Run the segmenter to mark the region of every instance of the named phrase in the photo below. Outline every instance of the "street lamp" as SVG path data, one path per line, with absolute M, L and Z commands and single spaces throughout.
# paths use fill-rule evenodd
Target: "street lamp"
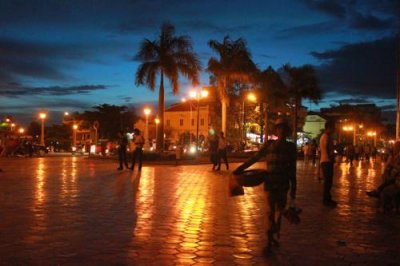
M 11 125 L 11 131 L 14 131 L 15 123 L 11 123 L 10 127 Z
M 39 113 L 39 117 L 41 121 L 41 132 L 40 145 L 44 146 L 45 145 L 44 138 L 44 122 L 47 116 L 47 114 L 42 112 L 43 113 Z
M 200 102 L 201 98 L 206 98 L 208 95 L 208 91 L 206 90 L 202 90 L 199 92 L 195 90 L 193 90 L 189 92 L 189 96 L 197 100 L 197 118 L 196 137 L 196 151 L 198 151 L 199 147 L 199 120 Z
M 79 125 L 75 124 L 73 126 L 73 148 L 74 146 L 76 150 L 77 135 L 77 132 L 78 126 Z
M 18 132 L 21 134 L 23 134 L 25 130 L 23 129 L 25 128 L 19 128 Z
M 158 124 L 160 123 L 160 119 L 159 118 L 155 118 L 156 130 L 156 141 L 158 137 Z
M 242 105 L 242 128 L 240 136 L 241 136 L 241 141 L 245 140 L 247 138 L 246 134 L 247 135 L 245 124 L 245 101 L 243 98 Z M 251 102 L 256 102 L 257 100 L 257 98 L 255 94 L 250 92 L 250 93 L 247 94 L 247 100 Z
M 144 146 L 145 150 L 148 150 L 149 148 L 149 140 L 148 123 L 148 116 L 150 115 L 151 111 L 151 109 L 149 108 L 145 108 L 144 111 L 144 113 L 146 117 L 145 134 L 144 133 L 145 142 Z
M 193 120 L 192 115 L 192 104 L 189 100 L 190 111 L 190 115 L 189 128 L 189 134 L 190 139 L 189 141 L 191 146 L 192 142 L 192 118 Z M 186 98 L 182 98 L 181 100 L 184 104 L 187 100 Z
M 369 131 L 368 133 L 367 131 L 367 136 L 372 137 L 373 137 L 374 143 L 374 147 L 376 147 L 376 135 L 377 135 L 376 131 Z

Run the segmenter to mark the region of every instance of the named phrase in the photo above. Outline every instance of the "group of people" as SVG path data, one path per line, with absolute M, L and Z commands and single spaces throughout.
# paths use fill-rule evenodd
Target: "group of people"
M 214 134 L 210 136 L 209 142 L 210 160 L 213 165 L 212 169 L 213 171 L 215 170 L 219 171 L 221 168 L 221 164 L 222 160 L 224 161 L 226 168 L 226 170 L 229 170 L 229 165 L 227 157 L 227 148 L 228 144 L 223 132 L 220 132 L 219 136 L 214 135 Z
M 136 161 L 138 164 L 138 170 L 141 171 L 142 167 L 143 147 L 145 141 L 139 129 L 134 129 L 134 134 L 132 142 L 130 142 L 134 144 L 131 163 L 130 168 L 128 164 L 127 151 L 128 145 L 129 143 L 128 138 L 125 132 L 121 130 L 118 134 L 118 150 L 119 166 L 116 170 L 123 170 L 123 166 L 133 171 L 135 167 Z

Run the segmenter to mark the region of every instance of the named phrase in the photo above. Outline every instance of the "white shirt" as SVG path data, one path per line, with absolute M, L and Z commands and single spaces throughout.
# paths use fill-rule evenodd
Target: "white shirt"
M 328 148 L 329 142 L 329 137 L 327 133 L 323 133 L 323 134 L 320 139 L 320 149 L 321 155 L 320 162 L 331 162 L 331 161 Z

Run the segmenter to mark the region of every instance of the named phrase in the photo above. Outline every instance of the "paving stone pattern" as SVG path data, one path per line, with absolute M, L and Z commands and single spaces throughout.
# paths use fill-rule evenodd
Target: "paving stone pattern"
M 321 194 L 322 184 L 318 177 L 318 168 L 298 161 L 298 194 L 297 205 L 303 209 L 300 225 L 291 225 L 284 219 L 280 241 L 282 246 L 275 249 L 274 255 L 265 259 L 262 255 L 265 239 L 263 226 L 264 212 L 264 195 L 262 187 L 246 188 L 244 196 L 232 198 L 228 195 L 228 171 L 212 172 L 210 165 L 174 166 L 144 166 L 141 173 L 125 170 L 118 173 L 116 162 L 73 157 L 62 158 L 0 159 L 0 165 L 4 172 L 0 174 L 0 265 L 7 265 L 400 265 L 400 214 L 383 214 L 377 210 L 377 200 L 366 197 L 365 192 L 373 188 L 380 182 L 383 164 L 379 162 L 361 162 L 352 167 L 344 163 L 336 164 L 333 194 L 340 204 L 336 209 L 322 207 Z M 254 168 L 260 168 L 264 164 L 258 163 Z

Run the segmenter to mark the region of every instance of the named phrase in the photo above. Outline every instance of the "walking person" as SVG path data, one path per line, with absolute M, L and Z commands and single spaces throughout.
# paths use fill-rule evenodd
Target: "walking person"
M 320 146 L 321 156 L 320 163 L 323 176 L 324 180 L 323 191 L 323 205 L 330 207 L 336 207 L 337 203 L 336 201 L 332 200 L 331 193 L 332 183 L 333 185 L 334 165 L 335 160 L 334 155 L 334 147 L 332 139 L 332 135 L 335 130 L 335 125 L 332 121 L 328 121 L 325 125 L 325 130 L 320 139 Z
M 227 141 L 225 137 L 223 132 L 220 132 L 220 135 L 218 139 L 218 166 L 216 170 L 219 171 L 221 167 L 221 160 L 224 160 L 226 166 L 226 170 L 229 170 L 229 166 L 227 158 Z
M 213 165 L 212 170 L 214 171 L 216 168 L 218 164 L 218 139 L 215 134 L 211 135 L 210 134 L 209 141 L 209 146 L 210 156 L 210 160 Z
M 134 128 L 134 138 L 133 140 L 135 144 L 135 149 L 132 156 L 132 164 L 130 168 L 133 171 L 135 167 L 136 161 L 138 161 L 138 170 L 141 171 L 142 167 L 143 148 L 145 140 L 141 134 L 140 130 L 136 128 L 135 130 Z
M 280 118 L 275 122 L 274 131 L 278 139 L 274 141 L 267 141 L 262 147 L 254 156 L 237 168 L 233 173 L 239 174 L 253 164 L 263 157 L 265 157 L 268 175 L 264 183 L 264 187 L 266 198 L 266 224 L 265 222 L 267 241 L 266 246 L 264 249 L 264 255 L 270 254 L 272 250 L 272 245 L 279 246 L 279 243 L 275 237 L 279 237 L 282 213 L 285 209 L 287 201 L 287 194 L 290 188 L 290 196 L 292 201 L 295 200 L 297 183 L 296 178 L 296 160 L 297 154 L 295 144 L 286 140 L 291 131 L 287 121 Z
M 121 129 L 118 133 L 118 145 L 119 145 L 118 149 L 119 167 L 117 170 L 123 170 L 123 166 L 124 164 L 126 168 L 130 168 L 128 166 L 126 150 L 127 151 L 128 140 L 126 135 Z
M 355 158 L 355 153 L 354 146 L 352 144 L 348 144 L 346 151 L 346 155 L 347 159 L 350 164 L 350 166 L 353 166 L 354 156 Z

